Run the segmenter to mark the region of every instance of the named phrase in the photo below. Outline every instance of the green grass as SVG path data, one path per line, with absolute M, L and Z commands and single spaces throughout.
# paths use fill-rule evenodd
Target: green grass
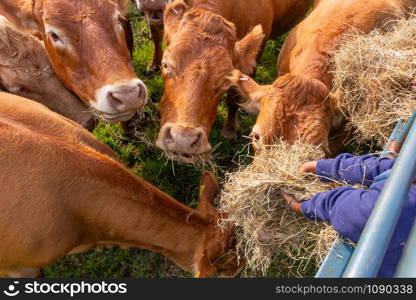
M 159 101 L 163 92 L 163 83 L 160 73 L 150 77 L 144 75 L 147 65 L 150 61 L 153 49 L 148 28 L 144 21 L 139 19 L 138 11 L 134 11 L 131 18 L 135 35 L 135 49 L 133 57 L 134 67 L 140 78 L 144 80 L 148 88 L 151 100 L 145 109 L 146 119 L 139 125 L 140 138 L 132 141 L 122 137 L 120 125 L 100 124 L 94 133 L 98 138 L 112 148 L 133 172 L 172 196 L 182 202 L 194 208 L 197 203 L 197 193 L 201 169 L 194 166 L 181 164 L 167 160 L 161 151 L 153 145 L 159 130 Z M 44 270 L 45 276 L 50 277 L 93 277 L 108 278 L 131 277 L 147 278 L 162 277 L 187 277 L 191 275 L 182 271 L 167 259 L 157 254 L 142 250 L 107 249 L 102 251 L 94 251 L 84 254 L 67 256 Z M 221 180 L 226 171 L 231 171 L 237 167 L 237 162 L 247 164 L 251 161 L 246 155 L 252 150 L 247 146 L 248 140 L 243 137 L 248 135 L 256 118 L 240 112 L 239 120 L 240 126 L 240 138 L 236 141 L 229 141 L 222 137 L 221 132 L 223 123 L 227 116 L 227 108 L 222 102 L 218 109 L 218 115 L 210 139 L 211 146 L 220 144 L 215 155 L 215 162 L 218 166 L 217 173 Z M 276 79 L 276 59 L 284 37 L 268 42 L 259 63 L 255 79 L 264 84 L 271 84 Z M 286 257 L 281 257 L 272 266 L 267 275 L 271 277 L 287 277 L 296 274 L 304 276 L 312 276 L 316 271 L 314 267 L 310 265 L 298 270 L 293 268 L 293 261 Z

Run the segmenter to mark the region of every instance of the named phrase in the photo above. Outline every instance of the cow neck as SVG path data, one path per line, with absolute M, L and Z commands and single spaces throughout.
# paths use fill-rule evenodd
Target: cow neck
M 80 204 L 80 214 L 87 210 L 88 221 L 90 226 L 95 229 L 96 242 L 107 242 L 143 248 L 163 254 L 174 259 L 182 254 L 195 251 L 199 241 L 212 222 L 198 211 L 192 209 L 180 203 L 135 175 L 113 160 L 105 157 L 104 168 L 95 168 L 94 174 L 102 174 L 98 178 L 95 176 L 84 182 L 89 185 L 95 198 L 84 199 L 86 203 Z

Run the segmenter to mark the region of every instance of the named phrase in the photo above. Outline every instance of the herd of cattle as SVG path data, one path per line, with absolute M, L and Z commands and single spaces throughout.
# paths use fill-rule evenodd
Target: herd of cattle
M 167 256 L 184 269 L 202 278 L 213 275 L 234 276 L 242 266 L 235 253 L 233 229 L 218 229 L 217 224 L 221 216 L 213 204 L 219 186 L 212 174 L 204 173 L 201 183 L 199 208 L 195 210 L 183 205 L 132 173 L 122 165 L 113 152 L 87 131 L 96 128 L 96 117 L 108 122 L 128 122 L 148 101 L 147 88 L 134 71 L 132 63 L 133 33 L 128 18 L 128 0 L 0 0 L 0 179 L 2 183 L 0 190 L 0 277 L 40 276 L 41 268 L 66 255 L 108 245 L 145 248 Z M 161 128 L 155 145 L 166 151 L 186 155 L 198 155 L 212 151 L 208 140 L 220 99 L 226 92 L 229 114 L 223 133 L 229 139 L 237 136 L 237 111 L 240 106 L 258 116 L 251 134 L 255 148 L 259 139 L 268 144 L 282 138 L 291 143 L 297 140 L 322 146 L 328 154 L 336 152 L 340 142 L 331 138 L 343 131 L 343 121 L 337 109 L 337 93 L 332 93 L 332 77 L 329 67 L 332 52 L 351 29 L 367 33 L 393 19 L 409 15 L 416 7 L 416 0 L 174 0 L 136 0 L 137 7 L 143 12 L 150 26 L 155 48 L 149 71 L 161 68 L 164 81 L 164 93 L 160 104 Z M 261 86 L 250 78 L 266 41 L 285 33 L 291 30 L 279 55 L 277 66 L 278 77 L 272 85 Z M 167 46 L 163 54 L 162 45 L 164 39 Z M 239 95 L 247 100 L 239 104 Z

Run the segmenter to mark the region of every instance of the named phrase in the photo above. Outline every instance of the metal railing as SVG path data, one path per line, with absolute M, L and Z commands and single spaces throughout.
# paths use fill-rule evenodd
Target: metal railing
M 324 261 L 316 275 L 317 278 L 338 277 L 376 277 L 378 273 L 404 205 L 408 198 L 409 191 L 416 174 L 416 113 L 406 122 L 400 120 L 388 141 L 404 142 L 399 155 L 392 169 L 381 175 L 388 178 L 382 192 L 379 197 L 355 248 L 342 241 L 336 241 Z M 396 276 L 403 277 L 416 277 L 416 222 L 415 222 L 400 263 Z M 380 157 L 384 157 L 388 153 L 386 148 Z

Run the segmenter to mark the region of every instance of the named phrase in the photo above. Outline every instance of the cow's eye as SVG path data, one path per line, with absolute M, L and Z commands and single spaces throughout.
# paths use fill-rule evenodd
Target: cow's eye
M 171 76 L 172 74 L 172 69 L 169 64 L 165 61 L 162 61 L 161 68 L 162 66 L 162 72 L 166 74 L 164 75 Z
M 28 88 L 20 86 L 14 86 L 10 88 L 9 87 L 9 91 L 12 93 L 19 94 L 17 95 L 21 94 L 19 95 L 25 94 L 30 92 L 30 90 Z
M 49 31 L 48 34 L 51 40 L 55 43 L 59 43 L 63 44 L 63 40 L 59 37 L 59 35 L 52 31 Z
M 168 68 L 168 64 L 166 62 L 162 62 L 162 68 L 165 72 Z

